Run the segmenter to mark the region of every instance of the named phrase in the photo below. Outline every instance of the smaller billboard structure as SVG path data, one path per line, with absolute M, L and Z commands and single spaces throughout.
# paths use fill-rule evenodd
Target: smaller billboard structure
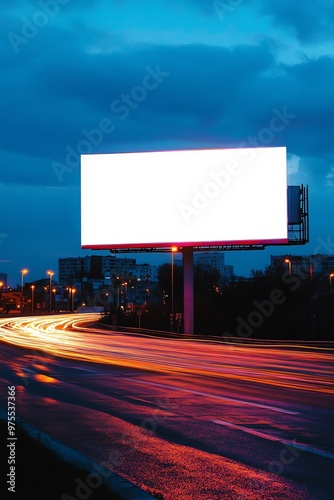
M 309 218 L 308 195 L 308 186 L 288 186 L 288 245 L 303 245 L 309 241 Z

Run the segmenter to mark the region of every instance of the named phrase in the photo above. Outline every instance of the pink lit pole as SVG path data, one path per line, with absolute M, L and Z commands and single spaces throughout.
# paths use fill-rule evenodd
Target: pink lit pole
M 185 247 L 182 249 L 183 255 L 183 264 L 184 286 L 184 334 L 194 334 L 194 301 L 193 278 L 193 247 Z
M 174 328 L 174 253 L 177 252 L 178 248 L 175 246 L 174 245 L 171 249 L 172 262 L 171 269 L 172 274 L 171 275 L 171 282 L 172 280 L 171 289 L 171 310 L 173 326 Z

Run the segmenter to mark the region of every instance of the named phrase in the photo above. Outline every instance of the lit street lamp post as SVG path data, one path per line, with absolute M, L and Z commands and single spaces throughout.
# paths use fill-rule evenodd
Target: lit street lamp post
M 125 287 L 125 291 L 124 306 L 124 311 L 128 310 L 127 309 L 127 303 L 128 295 L 127 291 L 128 289 L 127 287 L 128 283 L 126 282 L 124 283 Z
M 291 260 L 287 259 L 285 259 L 284 262 L 287 263 L 288 263 L 289 274 L 291 277 L 292 273 L 292 265 Z
M 31 285 L 31 311 L 33 315 L 34 312 L 34 292 L 35 286 L 33 285 Z
M 4 283 L 3 281 L 0 281 L 0 302 L 2 302 L 2 291 Z
M 49 311 L 51 314 L 52 308 L 52 277 L 54 274 L 54 272 L 50 270 L 48 270 L 46 274 L 49 275 L 50 282 L 49 285 Z
M 21 270 L 21 314 L 23 311 L 23 299 L 24 281 L 24 275 L 28 273 L 29 271 L 29 270 L 25 268 Z
M 53 291 L 53 309 L 55 313 L 56 311 L 56 295 L 57 291 L 56 288 L 53 288 L 52 293 Z
M 147 310 L 149 310 L 149 306 L 150 294 L 150 289 L 148 288 L 146 289 L 147 295 Z
M 334 276 L 334 273 L 332 273 L 329 275 L 330 287 L 332 286 L 332 280 Z
M 73 288 L 71 289 L 72 299 L 72 312 L 74 312 L 74 295 L 76 291 L 75 288 Z

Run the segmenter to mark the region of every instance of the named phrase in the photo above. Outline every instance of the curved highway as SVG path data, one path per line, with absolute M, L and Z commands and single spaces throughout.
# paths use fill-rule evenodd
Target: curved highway
M 98 314 L 65 314 L 52 316 L 5 318 L 0 320 L 0 359 L 3 367 L 0 384 L 17 386 L 17 412 L 23 418 L 98 462 L 109 467 L 144 489 L 162 493 L 164 500 L 268 499 L 331 499 L 333 490 L 334 438 L 332 429 L 334 381 L 333 349 L 300 345 L 228 344 L 222 341 L 147 336 L 136 330 L 132 332 L 117 332 L 97 326 Z M 5 408 L 6 400 L 1 396 L 0 404 Z
M 120 333 L 89 325 L 98 321 L 101 315 L 94 313 L 80 316 L 76 314 L 54 316 L 15 318 L 0 320 L 0 339 L 6 342 L 30 349 L 40 349 L 53 355 L 69 358 L 167 372 L 181 372 L 226 378 L 237 380 L 263 383 L 269 385 L 334 394 L 333 354 L 334 349 L 308 348 L 304 346 L 277 346 L 256 344 L 252 347 L 215 341 L 174 339 L 141 335 L 138 330 L 130 336 L 125 333 Z M 247 358 L 239 354 L 248 352 Z

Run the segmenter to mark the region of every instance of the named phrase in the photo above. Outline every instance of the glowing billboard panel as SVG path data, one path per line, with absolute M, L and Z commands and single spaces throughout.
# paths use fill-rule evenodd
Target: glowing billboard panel
M 258 243 L 284 243 L 288 242 L 287 217 L 287 182 L 286 147 L 263 148 L 212 149 L 85 155 L 81 155 L 81 243 L 83 248 L 100 249 L 107 248 L 156 247 Z

